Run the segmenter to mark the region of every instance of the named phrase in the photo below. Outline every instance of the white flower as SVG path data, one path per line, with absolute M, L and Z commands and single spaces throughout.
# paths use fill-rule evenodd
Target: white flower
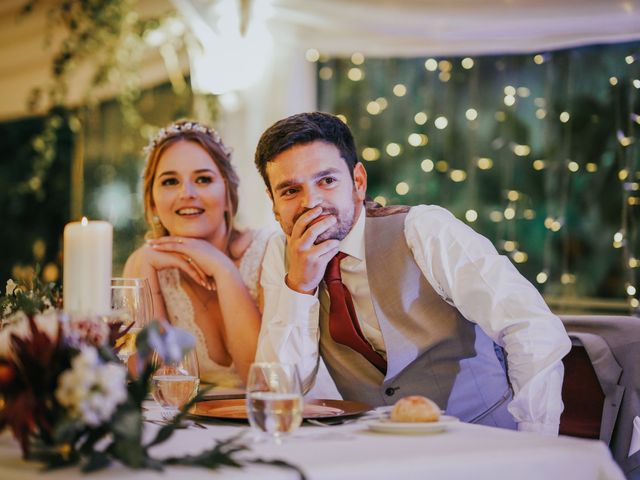
M 13 280 L 14 279 L 8 279 L 6 283 L 6 295 L 8 296 L 13 294 L 15 290 L 18 286 Z
M 60 376 L 55 394 L 56 398 L 61 405 L 68 408 L 71 416 L 80 419 L 89 426 L 97 426 L 111 418 L 117 406 L 127 399 L 126 384 L 126 370 L 123 365 L 112 363 L 102 363 L 94 347 L 85 346 L 72 361 L 71 369 L 63 372 Z

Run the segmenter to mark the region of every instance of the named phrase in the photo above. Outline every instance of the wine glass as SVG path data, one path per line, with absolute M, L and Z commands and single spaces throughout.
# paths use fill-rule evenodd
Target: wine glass
M 178 361 L 164 361 L 157 353 L 153 354 L 152 361 L 157 368 L 152 377 L 152 395 L 154 399 L 161 407 L 161 415 L 163 419 L 170 420 L 177 414 L 181 408 L 197 394 L 199 386 L 199 369 L 195 350 L 191 350 Z
M 280 444 L 282 437 L 291 433 L 301 424 L 302 420 L 303 399 L 301 382 L 296 365 L 275 363 L 253 363 L 250 368 L 247 385 L 247 411 L 250 424 L 255 429 L 266 434 Z
M 119 349 L 117 355 L 122 362 L 126 363 L 129 357 L 136 351 L 135 344 L 138 332 L 149 323 L 153 316 L 153 309 L 150 286 L 146 278 L 131 278 L 117 277 L 111 279 L 111 306 L 112 310 L 111 321 L 121 321 L 123 329 L 130 326 L 129 330 L 119 338 L 115 345 Z

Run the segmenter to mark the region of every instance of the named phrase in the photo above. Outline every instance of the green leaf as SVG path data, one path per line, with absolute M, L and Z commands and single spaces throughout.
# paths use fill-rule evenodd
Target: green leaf
M 45 468 L 50 470 L 53 469 L 66 467 L 77 464 L 81 458 L 74 449 L 63 450 L 59 444 L 55 445 L 45 443 L 35 438 L 34 438 L 30 446 L 31 448 L 29 454 L 25 457 L 27 460 L 40 462 L 45 464 Z
M 151 378 L 155 369 L 153 365 L 146 363 L 143 370 L 137 378 L 133 378 L 129 377 L 128 392 L 129 399 L 133 401 L 139 407 L 146 398 L 149 391 L 149 387 Z
M 248 450 L 247 446 L 239 441 L 242 434 L 217 442 L 215 446 L 196 455 L 190 455 L 165 459 L 164 463 L 168 465 L 182 465 L 199 466 L 212 470 L 216 470 L 222 467 L 238 468 L 242 468 L 248 464 L 268 465 L 292 470 L 296 471 L 299 475 L 300 480 L 306 480 L 306 476 L 300 467 L 285 461 L 277 459 L 271 460 L 266 460 L 258 458 L 241 461 L 234 458 L 235 454 Z
M 118 460 L 122 463 L 132 468 L 142 468 L 146 466 L 147 454 L 146 450 L 141 446 L 139 441 L 124 440 L 117 439 L 108 447 L 108 452 L 112 454 L 114 458 Z
M 82 470 L 84 473 L 88 473 L 97 471 L 105 468 L 109 466 L 111 462 L 109 455 L 103 452 L 94 451 L 89 457 L 88 461 L 83 465 Z
M 118 440 L 123 439 L 140 442 L 139 441 L 142 435 L 142 423 L 143 419 L 141 410 L 131 408 L 119 409 L 111 420 L 111 429 L 115 436 L 118 437 Z
M 66 419 L 57 423 L 53 432 L 53 440 L 56 444 L 67 443 L 72 443 L 82 431 L 84 424 L 77 419 Z
M 171 436 L 176 429 L 180 427 L 182 420 L 187 416 L 190 409 L 198 402 L 203 400 L 206 394 L 213 386 L 209 386 L 199 391 L 197 395 L 186 404 L 182 408 L 176 416 L 159 430 L 156 436 L 146 447 L 149 448 L 165 441 Z
M 95 444 L 101 440 L 109 433 L 109 429 L 107 428 L 107 424 L 91 430 L 87 433 L 86 438 L 82 439 L 79 443 L 78 449 L 81 455 L 90 455 L 94 448 Z
M 306 480 L 306 476 L 303 470 L 299 467 L 283 460 L 273 459 L 275 460 L 266 460 L 257 458 L 257 459 L 248 460 L 247 463 L 264 465 L 268 465 L 277 467 L 291 469 L 297 472 L 299 475 L 300 480 Z
M 149 448 L 155 445 L 162 443 L 167 440 L 180 425 L 180 420 L 176 420 L 174 417 L 174 420 L 162 426 L 152 441 L 146 445 L 146 448 Z
M 215 446 L 196 455 L 189 455 L 181 457 L 173 457 L 165 459 L 164 463 L 170 465 L 184 465 L 201 466 L 210 469 L 215 470 L 223 466 L 235 468 L 242 468 L 243 464 L 233 457 L 236 453 L 249 449 L 245 445 L 239 442 L 240 435 L 224 440 L 217 440 Z

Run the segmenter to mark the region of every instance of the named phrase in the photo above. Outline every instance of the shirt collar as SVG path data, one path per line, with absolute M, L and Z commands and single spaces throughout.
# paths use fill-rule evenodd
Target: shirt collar
M 363 204 L 358 217 L 352 228 L 345 238 L 341 241 L 339 250 L 350 256 L 362 261 L 365 257 L 364 231 L 365 225 L 365 208 Z

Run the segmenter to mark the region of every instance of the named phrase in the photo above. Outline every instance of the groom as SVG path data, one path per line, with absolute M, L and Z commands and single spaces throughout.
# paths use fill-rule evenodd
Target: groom
M 556 435 L 561 412 L 562 358 L 570 349 L 570 342 L 559 319 L 552 314 L 534 287 L 518 273 L 508 259 L 498 254 L 489 241 L 439 207 L 427 205 L 385 208 L 365 202 L 368 175 L 358 160 L 354 141 L 348 127 L 335 116 L 317 112 L 294 115 L 279 121 L 262 134 L 254 159 L 273 202 L 273 211 L 285 234 L 271 241 L 263 261 L 262 282 L 265 303 L 257 359 L 297 364 L 306 387 L 313 384 L 321 356 L 343 398 L 378 405 L 392 404 L 404 396 L 415 394 L 429 396 L 443 409 L 465 421 Z

